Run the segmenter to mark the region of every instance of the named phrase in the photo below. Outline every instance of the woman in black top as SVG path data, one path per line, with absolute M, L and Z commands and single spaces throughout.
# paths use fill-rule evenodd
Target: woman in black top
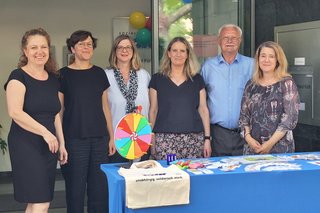
M 152 147 L 151 153 L 156 160 L 165 159 L 167 154 L 176 154 L 177 158 L 190 158 L 211 157 L 209 113 L 206 102 L 206 94 L 204 82 L 201 76 L 197 73 L 199 66 L 196 58 L 190 45 L 186 39 L 181 37 L 175 37 L 169 44 L 165 52 L 161 63 L 160 72 L 153 75 L 149 85 L 150 101 L 150 107 L 149 116 L 150 122 L 153 126 L 154 136 L 154 144 Z
M 22 39 L 21 44 L 22 54 L 19 61 L 18 68 L 11 73 L 8 80 L 5 85 L 9 115 L 13 119 L 8 137 L 9 149 L 13 176 L 14 194 L 15 199 L 20 202 L 27 203 L 26 212 L 48 212 L 50 202 L 53 198 L 56 169 L 59 149 L 61 164 L 66 163 L 68 156 L 64 144 L 61 122 L 59 114 L 60 106 L 58 95 L 58 80 L 56 76 L 56 64 L 50 53 L 50 39 L 48 33 L 39 27 L 26 32 Z
M 100 169 L 100 164 L 109 162 L 108 155 L 115 154 L 115 148 L 113 140 L 113 132 L 110 112 L 107 99 L 107 90 L 110 85 L 103 69 L 94 65 L 92 65 L 90 61 L 93 55 L 93 51 L 96 46 L 96 40 L 90 32 L 80 30 L 73 33 L 67 41 L 67 45 L 70 52 L 74 53 L 74 59 L 70 65 L 61 69 L 61 86 L 59 96 L 62 103 L 63 127 L 66 142 L 66 146 L 69 156 L 68 164 L 62 166 L 62 171 L 65 179 L 66 189 L 67 213 L 79 213 L 84 212 L 84 204 L 85 192 L 87 188 L 88 201 L 87 206 L 88 212 L 108 212 L 108 195 L 106 177 Z

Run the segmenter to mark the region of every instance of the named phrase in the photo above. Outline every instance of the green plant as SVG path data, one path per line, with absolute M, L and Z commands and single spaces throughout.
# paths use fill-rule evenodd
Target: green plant
M 7 144 L 5 140 L 3 140 L 0 136 L 0 150 L 2 151 L 3 155 L 4 155 L 7 150 Z M 0 123 L 0 125 L 0 130 L 2 127 Z

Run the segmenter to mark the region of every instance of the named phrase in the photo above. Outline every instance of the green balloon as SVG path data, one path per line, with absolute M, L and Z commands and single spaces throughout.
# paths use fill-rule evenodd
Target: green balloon
M 143 28 L 141 29 L 137 32 L 135 40 L 136 40 L 138 47 L 150 47 L 151 45 L 151 34 L 150 30 L 147 29 L 147 28 Z

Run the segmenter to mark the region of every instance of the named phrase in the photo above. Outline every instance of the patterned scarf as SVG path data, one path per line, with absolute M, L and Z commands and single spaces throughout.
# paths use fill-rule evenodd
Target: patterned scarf
M 121 72 L 117 69 L 114 70 L 114 75 L 120 90 L 122 94 L 126 100 L 127 101 L 126 106 L 126 114 L 133 112 L 135 109 L 135 100 L 137 96 L 138 82 L 137 74 L 136 71 L 134 71 L 130 70 L 129 75 L 129 89 L 127 86 L 124 82 L 123 76 L 122 76 Z

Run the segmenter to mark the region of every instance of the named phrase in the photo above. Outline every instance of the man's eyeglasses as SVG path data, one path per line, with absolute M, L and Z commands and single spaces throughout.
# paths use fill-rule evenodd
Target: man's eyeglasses
M 223 42 L 229 42 L 227 41 L 235 42 L 239 40 L 241 38 L 237 37 L 228 37 L 226 36 L 221 38 Z
M 133 50 L 133 47 L 131 46 L 124 46 L 126 47 L 122 46 L 117 46 L 116 50 L 121 52 L 125 50 L 125 51 L 129 52 Z

